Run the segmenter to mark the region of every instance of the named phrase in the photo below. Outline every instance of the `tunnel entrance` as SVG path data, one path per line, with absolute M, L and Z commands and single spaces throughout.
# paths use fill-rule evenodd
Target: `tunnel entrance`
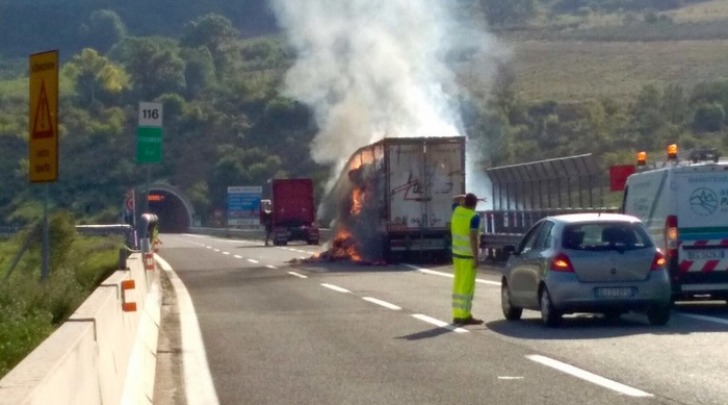
M 158 218 L 159 231 L 165 233 L 182 233 L 189 232 L 193 215 L 193 208 L 185 196 L 171 186 L 167 185 L 151 185 L 148 190 L 148 212 L 155 214 Z

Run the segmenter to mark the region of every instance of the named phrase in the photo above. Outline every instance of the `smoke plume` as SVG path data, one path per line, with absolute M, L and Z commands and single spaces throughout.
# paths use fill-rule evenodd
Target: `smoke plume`
M 279 24 L 285 29 L 298 57 L 286 76 L 285 89 L 287 95 L 313 107 L 319 131 L 311 146 L 314 161 L 324 164 L 332 164 L 335 174 L 339 173 L 349 156 L 358 148 L 386 137 L 450 136 L 463 135 L 458 102 L 467 96 L 457 81 L 456 68 L 465 64 L 478 64 L 469 71 L 487 79 L 494 70 L 497 61 L 506 55 L 491 36 L 478 27 L 476 19 L 457 15 L 459 5 L 467 2 L 436 0 L 271 0 Z

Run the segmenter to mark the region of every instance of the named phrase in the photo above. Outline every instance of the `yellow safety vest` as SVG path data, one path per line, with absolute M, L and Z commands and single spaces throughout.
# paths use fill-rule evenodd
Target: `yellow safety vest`
M 472 248 L 470 242 L 470 224 L 473 217 L 477 215 L 474 210 L 458 206 L 453 212 L 451 222 L 452 248 L 452 253 L 458 257 L 469 258 L 473 258 Z

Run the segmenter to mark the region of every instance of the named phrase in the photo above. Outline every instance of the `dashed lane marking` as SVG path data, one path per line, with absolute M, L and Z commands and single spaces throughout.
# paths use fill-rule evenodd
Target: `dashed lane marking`
M 252 259 L 247 259 L 247 261 L 254 264 L 258 264 L 259 262 L 259 261 Z
M 629 396 L 636 397 L 652 397 L 653 395 L 635 388 L 628 386 L 573 366 L 541 355 L 527 355 L 526 358 L 533 361 L 560 371 L 581 379 Z
M 412 265 L 405 264 L 406 267 L 413 269 L 425 274 L 435 275 L 444 277 L 453 278 L 454 276 L 453 274 L 422 268 Z M 482 279 L 477 278 L 475 281 L 478 283 L 497 286 L 499 286 L 502 284 L 500 282 Z
M 396 305 L 375 298 L 369 297 L 363 297 L 364 300 L 381 306 L 389 309 L 396 310 L 401 310 L 402 308 Z
M 344 293 L 350 293 L 350 291 L 346 289 L 335 285 L 324 283 L 321 284 L 321 285 L 326 288 L 336 291 Z
M 299 278 L 306 279 L 309 277 L 307 276 L 299 273 L 293 272 L 288 272 L 288 274 L 292 275 Z
M 436 326 L 450 330 L 459 333 L 468 333 L 469 330 L 462 328 L 460 328 L 448 323 L 426 315 L 420 314 L 412 314 L 413 317 Z

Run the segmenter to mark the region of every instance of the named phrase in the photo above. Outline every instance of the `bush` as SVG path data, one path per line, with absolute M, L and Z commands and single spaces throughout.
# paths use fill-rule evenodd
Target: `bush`
M 69 317 L 97 286 L 118 267 L 119 250 L 123 245 L 123 237 L 83 237 L 77 235 L 72 218 L 64 213 L 53 215 L 49 223 L 52 272 L 47 280 L 40 282 L 40 227 L 36 226 L 9 239 L 0 239 L 0 251 L 13 259 L 3 261 L 3 271 L 17 255 L 26 239 L 31 238 L 30 249 L 23 254 L 15 272 L 0 284 L 0 378 L 7 373 Z M 0 273 L 4 278 L 8 274 Z

